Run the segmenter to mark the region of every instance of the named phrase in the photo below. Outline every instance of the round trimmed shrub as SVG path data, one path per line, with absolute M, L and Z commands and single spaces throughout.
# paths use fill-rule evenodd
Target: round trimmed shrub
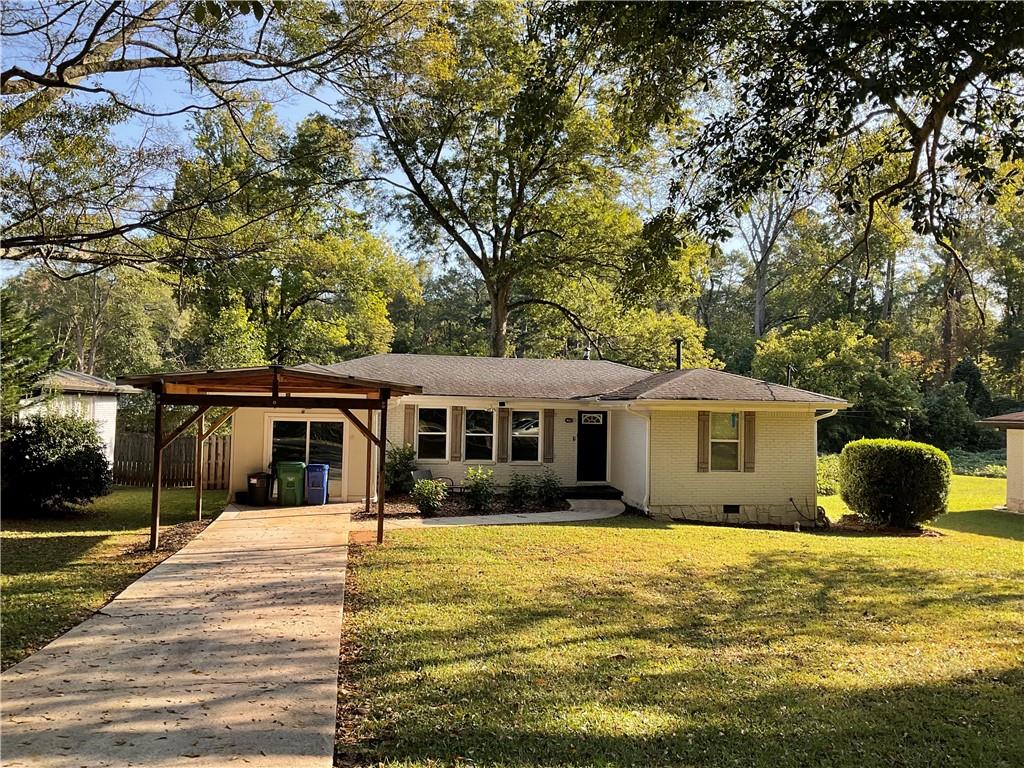
M 412 488 L 411 495 L 419 510 L 425 516 L 433 516 L 442 509 L 447 496 L 447 487 L 444 481 L 437 479 L 423 479 L 417 481 Z
M 0 447 L 0 475 L 2 479 L 2 502 L 5 513 L 29 515 L 48 512 L 59 512 L 74 504 L 84 504 L 109 492 L 112 482 L 112 473 L 94 422 L 76 416 L 54 415 L 41 415 L 27 418 L 6 427 Z
M 938 448 L 924 443 L 887 439 L 864 439 L 848 443 L 840 453 L 840 490 L 843 501 L 858 515 L 879 524 L 903 528 L 917 527 L 946 512 L 951 474 L 951 465 L 948 456 Z

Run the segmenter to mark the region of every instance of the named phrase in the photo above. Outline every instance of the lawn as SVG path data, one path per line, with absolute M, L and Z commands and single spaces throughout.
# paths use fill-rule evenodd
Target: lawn
M 102 497 L 79 513 L 49 519 L 22 519 L 5 508 L 0 541 L 0 587 L 2 591 L 2 611 L 0 615 L 0 646 L 3 669 L 15 663 L 87 617 L 152 566 L 169 555 L 173 546 L 151 554 L 147 550 L 151 492 L 145 488 L 115 488 L 110 495 Z M 169 545 L 181 545 L 181 537 L 167 536 L 168 527 L 194 519 L 194 490 L 184 488 L 163 490 L 161 519 Z M 215 515 L 223 508 L 226 491 L 204 492 L 204 511 Z
M 465 766 L 1020 766 L 1024 759 L 1024 517 L 986 510 L 1002 501 L 1006 481 L 956 477 L 950 512 L 933 526 L 940 535 L 908 537 L 756 530 L 658 523 L 634 516 L 588 524 L 440 529 L 394 533 L 384 547 L 360 547 L 352 557 L 351 592 L 340 699 L 338 765 Z M 841 514 L 838 497 L 827 501 L 833 515 Z

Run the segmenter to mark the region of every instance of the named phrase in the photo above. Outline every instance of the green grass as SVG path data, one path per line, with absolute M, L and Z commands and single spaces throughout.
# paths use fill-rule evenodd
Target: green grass
M 772 766 L 1020 766 L 1024 759 L 1024 517 L 987 511 L 1003 500 L 1004 481 L 956 477 L 950 512 L 934 524 L 941 536 L 892 537 L 665 524 L 631 516 L 592 524 L 438 529 L 392 533 L 386 546 L 357 549 L 350 575 L 353 592 L 346 648 L 357 656 L 344 670 L 338 763 L 398 766 Z
M 147 541 L 151 499 L 149 488 L 117 488 L 78 513 L 48 518 L 20 518 L 5 508 L 0 539 L 0 587 L 2 591 L 2 611 L 0 615 L 0 654 L 4 668 L 27 656 L 101 607 L 112 597 L 169 553 L 165 551 L 154 554 L 136 550 Z M 184 488 L 163 490 L 161 523 L 166 527 L 194 519 L 194 490 Z M 204 492 L 204 510 L 209 516 L 219 513 L 224 506 L 225 491 Z

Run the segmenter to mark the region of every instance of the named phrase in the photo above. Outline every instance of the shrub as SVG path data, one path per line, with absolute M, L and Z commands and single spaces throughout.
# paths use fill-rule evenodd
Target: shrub
M 472 466 L 467 469 L 463 483 L 463 491 L 472 510 L 477 511 L 486 511 L 490 509 L 496 493 L 493 470 L 478 466 Z
M 826 454 L 817 458 L 817 495 L 828 496 L 834 495 L 839 492 L 840 478 L 840 458 L 838 454 Z
M 416 482 L 412 488 L 411 495 L 421 513 L 425 516 L 435 515 L 442 507 L 447 497 L 447 487 L 443 480 L 434 480 L 424 479 Z
M 532 480 L 527 476 L 520 473 L 513 473 L 510 478 L 506 494 L 506 503 L 510 506 L 516 508 L 527 508 L 533 500 L 534 496 L 534 485 Z
M 412 472 L 416 470 L 415 450 L 410 444 L 400 447 L 392 447 L 386 452 L 385 467 L 385 486 L 388 493 L 394 495 L 406 494 L 410 492 L 413 486 Z
M 93 498 L 109 493 L 112 482 L 112 473 L 104 452 L 104 447 L 93 422 L 76 416 L 40 415 L 12 424 L 6 429 L 0 449 L 0 475 L 2 479 L 2 501 L 4 510 L 9 513 L 34 513 L 64 510 L 68 505 L 89 503 Z
M 539 504 L 544 507 L 551 507 L 555 506 L 561 502 L 563 497 L 563 491 L 560 479 L 554 471 L 549 468 L 545 468 L 534 480 L 534 495 Z
M 857 514 L 874 522 L 897 527 L 914 527 L 931 520 L 946 511 L 951 472 L 951 465 L 947 455 L 933 446 L 917 442 L 882 439 L 853 441 L 845 446 L 840 456 L 841 495 L 844 502 Z
M 984 477 L 1007 478 L 1007 456 L 1005 450 L 993 450 L 977 452 L 970 452 L 959 449 L 951 449 L 948 453 L 953 469 L 954 474 Z
M 948 383 L 925 394 L 923 401 L 926 421 L 925 436 L 929 441 L 942 448 L 963 447 L 973 446 L 978 438 L 978 429 L 975 424 L 977 416 L 972 412 L 965 396 L 966 385 L 962 383 Z

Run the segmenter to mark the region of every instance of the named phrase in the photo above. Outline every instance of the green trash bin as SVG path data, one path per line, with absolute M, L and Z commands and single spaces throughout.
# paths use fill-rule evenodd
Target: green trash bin
M 304 504 L 305 463 L 300 461 L 279 461 L 275 467 L 278 493 L 278 504 L 282 506 L 299 506 Z

